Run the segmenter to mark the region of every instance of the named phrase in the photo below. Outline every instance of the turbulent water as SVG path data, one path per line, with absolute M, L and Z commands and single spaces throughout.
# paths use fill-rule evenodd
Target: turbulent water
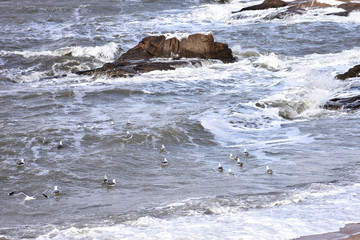
M 9 239 L 288 239 L 306 235 L 336 230 L 345 224 L 360 221 L 360 150 L 360 111 L 324 110 L 321 106 L 333 97 L 359 95 L 360 78 L 340 82 L 333 77 L 360 63 L 360 12 L 355 12 L 346 17 L 325 15 L 330 9 L 309 10 L 303 15 L 268 21 L 263 18 L 279 10 L 250 11 L 237 18 L 231 12 L 262 1 L 234 0 L 226 4 L 206 0 L 183 1 L 144 0 L 64 1 L 19 1 L 1 0 L 0 5 L 0 145 L 1 153 L 0 236 Z M 74 71 L 91 69 L 113 61 L 148 35 L 169 34 L 180 35 L 198 33 L 213 33 L 215 41 L 228 43 L 238 61 L 229 64 L 205 59 L 201 64 L 184 66 L 173 71 L 155 71 L 128 78 L 109 78 L 101 76 L 76 76 Z M 32 194 L 45 193 L 49 198 L 37 195 L 35 200 L 25 202 L 24 195 L 7 195 L 15 190 Z M 105 174 L 117 182 L 116 187 L 108 187 L 99 183 Z M 229 157 L 230 153 L 240 156 L 244 167 L 240 168 Z M 55 198 L 52 193 L 56 185 L 62 193 Z M 225 168 L 223 173 L 216 171 L 219 162 Z M 267 165 L 274 171 L 272 175 L 264 173 Z M 16 167 L 22 157 L 25 161 L 25 167 Z M 168 158 L 169 166 L 161 167 L 161 161 Z M 124 138 L 127 131 L 134 136 L 128 140 Z M 248 158 L 243 155 L 244 147 L 250 152 Z M 57 149 L 58 142 L 63 141 L 63 149 Z M 227 174 L 229 167 L 234 173 L 234 177 Z M 159 153 L 163 143 L 167 151 Z

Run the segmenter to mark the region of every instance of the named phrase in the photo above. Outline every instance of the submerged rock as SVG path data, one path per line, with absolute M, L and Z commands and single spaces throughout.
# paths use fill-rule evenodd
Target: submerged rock
M 84 71 L 79 71 L 75 73 L 81 75 L 104 74 L 111 77 L 117 77 L 130 76 L 138 73 L 142 73 L 157 70 L 174 70 L 176 66 L 183 65 L 200 61 L 195 60 L 190 61 L 178 60 L 184 58 L 213 59 L 221 60 L 222 62 L 227 63 L 235 61 L 231 50 L 226 43 L 215 42 L 212 34 L 193 34 L 181 39 L 173 38 L 167 38 L 163 35 L 157 36 L 151 36 L 143 38 L 136 46 L 123 54 L 113 63 L 107 63 L 100 68 Z M 171 61 L 166 61 L 160 62 L 150 60 L 155 58 L 171 58 L 175 60 Z

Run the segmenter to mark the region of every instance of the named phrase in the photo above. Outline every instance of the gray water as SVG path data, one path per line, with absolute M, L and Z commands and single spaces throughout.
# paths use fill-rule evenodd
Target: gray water
M 214 1 L 132 1 L 79 1 L 75 2 L 49 1 L 0 1 L 0 10 L 0 145 L 1 153 L 0 236 L 11 239 L 289 239 L 304 235 L 336 230 L 347 223 L 359 221 L 360 204 L 359 195 L 359 111 L 330 111 L 320 108 L 325 102 L 335 96 L 359 95 L 359 78 L 341 82 L 334 79 L 335 74 L 343 72 L 359 62 L 359 13 L 353 13 L 347 18 L 323 15 L 327 10 L 310 10 L 302 16 L 295 16 L 282 20 L 266 21 L 262 18 L 275 10 L 246 13 L 238 20 L 230 13 L 253 3 L 249 1 L 232 1 L 225 5 Z M 114 60 L 146 36 L 160 34 L 184 34 L 213 32 L 216 41 L 228 43 L 238 61 L 230 64 L 207 60 L 171 71 L 156 71 L 125 79 L 74 75 L 74 71 L 94 68 Z M 24 201 L 24 195 L 7 196 L 13 190 L 24 191 L 29 194 L 44 192 L 50 199 L 38 195 L 34 201 Z M 116 178 L 117 186 L 110 188 L 99 183 L 105 174 L 111 179 Z M 230 152 L 239 156 L 244 165 L 241 169 L 229 157 Z M 53 186 L 58 186 L 61 193 L 57 198 L 52 195 Z M 275 172 L 271 175 L 264 173 L 267 164 Z M 24 168 L 15 165 L 22 157 L 25 161 Z M 170 164 L 163 168 L 160 163 L 166 157 Z M 134 135 L 130 140 L 123 139 L 127 131 Z M 218 162 L 225 168 L 223 174 L 217 171 Z M 243 154 L 244 147 L 251 153 L 247 158 Z M 160 153 L 161 144 L 166 145 L 166 152 Z M 63 141 L 63 149 L 57 149 L 58 142 Z M 230 167 L 235 176 L 226 174 Z M 47 144 L 42 143 L 43 138 L 48 140 Z

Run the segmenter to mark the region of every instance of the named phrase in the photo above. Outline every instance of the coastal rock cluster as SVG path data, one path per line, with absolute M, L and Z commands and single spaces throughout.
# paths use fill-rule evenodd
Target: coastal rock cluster
M 225 63 L 230 63 L 236 61 L 228 44 L 214 41 L 214 36 L 210 33 L 206 34 L 196 33 L 182 38 L 170 37 L 163 35 L 145 37 L 134 47 L 123 54 L 114 62 L 105 64 L 99 68 L 88 70 L 74 72 L 79 75 L 105 75 L 109 77 L 127 77 L 156 70 L 173 70 L 178 66 L 185 66 L 191 64 L 201 64 L 201 60 L 206 59 L 214 59 L 219 60 Z M 308 9 L 316 8 L 335 7 L 345 10 L 340 12 L 331 13 L 332 15 L 347 16 L 353 11 L 360 11 L 360 3 L 347 0 L 337 0 L 342 2 L 342 4 L 332 5 L 315 0 L 298 0 L 287 2 L 280 0 L 265 0 L 260 4 L 246 7 L 232 13 L 235 14 L 240 14 L 245 11 L 256 10 L 262 10 L 272 8 L 279 8 L 283 10 L 265 18 L 268 20 L 285 18 L 288 15 L 301 14 Z M 334 98 L 328 101 L 323 107 L 331 110 L 343 108 L 354 109 L 360 108 L 360 95 L 355 97 L 339 98 Z M 337 79 L 342 80 L 360 76 L 360 65 L 356 65 L 345 73 L 336 76 Z M 216 1 L 223 4 L 227 3 L 227 1 Z

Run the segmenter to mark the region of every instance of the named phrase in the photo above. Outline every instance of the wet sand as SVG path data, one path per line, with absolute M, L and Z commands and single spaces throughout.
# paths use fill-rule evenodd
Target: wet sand
M 333 240 L 337 239 L 354 240 L 360 240 L 360 225 L 359 223 L 353 224 L 348 224 L 344 227 L 339 230 L 340 231 L 315 235 L 307 236 L 303 236 L 299 238 L 295 239 L 296 240 Z

